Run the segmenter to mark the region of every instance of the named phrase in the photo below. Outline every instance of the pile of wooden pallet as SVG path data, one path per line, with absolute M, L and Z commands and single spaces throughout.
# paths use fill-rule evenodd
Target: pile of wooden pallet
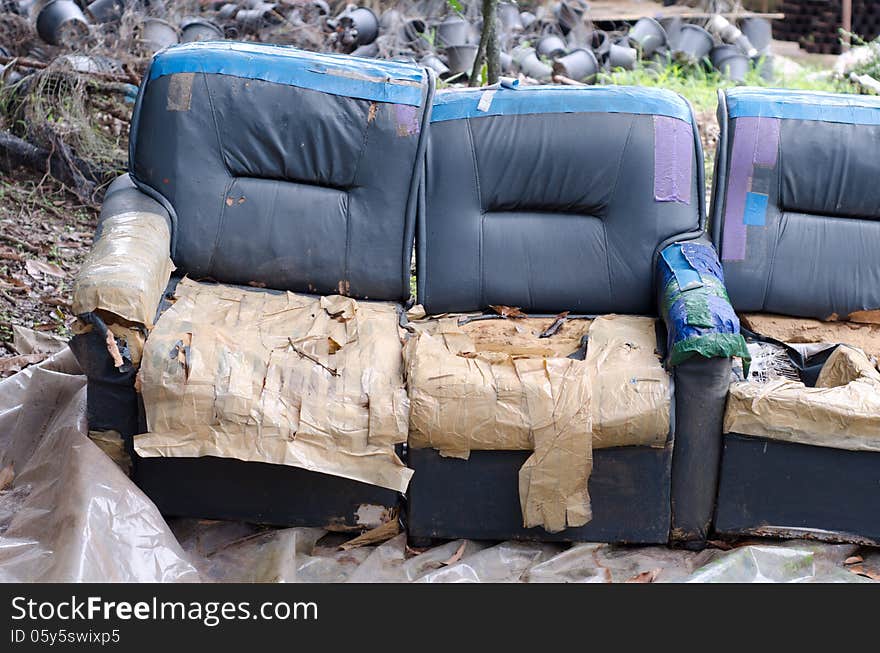
M 837 54 L 841 52 L 841 41 L 839 29 L 842 23 L 842 2 L 838 0 L 785 0 L 779 9 L 785 14 L 785 19 L 773 21 L 773 37 L 781 40 L 796 41 L 807 51 L 812 53 Z M 880 0 L 852 0 L 852 32 L 868 40 L 872 39 L 880 34 Z

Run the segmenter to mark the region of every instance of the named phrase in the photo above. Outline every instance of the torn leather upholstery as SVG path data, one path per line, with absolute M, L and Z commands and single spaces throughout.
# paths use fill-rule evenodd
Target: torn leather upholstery
M 534 450 L 520 470 L 519 490 L 524 527 L 543 526 L 549 533 L 580 526 L 592 519 L 587 487 L 592 465 L 592 446 L 652 445 L 663 446 L 669 431 L 670 390 L 668 377 L 655 353 L 654 319 L 612 315 L 592 320 L 567 320 L 557 334 L 547 339 L 538 337 L 554 320 L 527 319 L 474 321 L 461 325 L 455 317 L 421 322 L 405 348 L 407 383 L 411 405 L 409 444 L 415 448 L 435 448 L 443 455 L 467 459 L 471 450 Z M 586 360 L 573 357 L 584 335 L 589 337 Z
M 197 283 L 185 278 L 177 287 L 175 303 L 161 317 L 146 343 L 140 375 L 148 432 L 135 437 L 135 451 L 141 456 L 195 457 L 212 456 L 295 466 L 404 492 L 412 473 L 395 454 L 395 445 L 407 441 L 408 403 L 403 381 L 402 348 L 396 304 L 359 301 L 340 296 L 312 296 Z
M 724 433 L 735 433 L 804 444 L 851 450 L 880 451 L 880 374 L 860 350 L 842 344 L 831 355 L 822 368 L 815 387 L 807 387 L 801 382 L 781 378 L 768 383 L 742 382 L 731 384 L 724 422 Z
M 104 218 L 101 223 L 100 235 L 93 245 L 75 281 L 72 306 L 74 314 L 79 315 L 99 310 L 108 312 L 127 321 L 151 327 L 160 300 L 174 268 L 170 255 L 171 232 L 165 218 L 158 214 L 142 211 L 129 211 Z

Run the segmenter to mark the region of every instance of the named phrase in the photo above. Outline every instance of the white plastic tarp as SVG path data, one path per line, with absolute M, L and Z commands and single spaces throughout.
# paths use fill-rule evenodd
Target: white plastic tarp
M 263 582 L 763 582 L 868 581 L 862 576 L 843 563 L 858 550 L 856 546 L 793 541 L 782 544 L 754 543 L 727 551 L 711 548 L 699 553 L 662 547 L 613 546 L 602 544 L 565 545 L 513 542 L 491 543 L 452 541 L 424 551 L 408 550 L 404 533 L 380 545 L 344 550 L 338 546 L 352 536 L 305 528 L 271 529 L 249 524 L 188 519 L 166 522 L 152 503 L 88 436 L 85 414 L 85 380 L 67 348 L 37 366 L 31 366 L 0 384 L 0 581 Z M 862 550 L 859 572 L 880 576 L 880 551 Z

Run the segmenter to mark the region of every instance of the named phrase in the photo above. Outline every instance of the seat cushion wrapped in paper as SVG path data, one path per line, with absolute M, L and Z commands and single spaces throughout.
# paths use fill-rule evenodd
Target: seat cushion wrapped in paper
M 180 457 L 214 456 L 292 466 L 356 480 L 403 492 L 412 474 L 395 455 L 394 446 L 407 440 L 408 402 L 402 377 L 402 349 L 396 304 L 358 301 L 340 296 L 320 297 L 196 283 L 185 278 L 177 287 L 175 304 L 161 317 L 147 342 L 140 377 L 149 432 L 135 437 L 135 450 L 143 457 L 163 456 Z
M 594 445 L 648 444 L 662 447 L 669 432 L 670 382 L 655 353 L 654 319 L 608 315 L 594 320 L 567 320 L 554 336 L 540 338 L 554 319 L 480 320 L 460 324 L 456 318 L 430 320 L 417 326 L 417 334 L 406 345 L 407 381 L 411 404 L 410 447 L 438 449 L 443 455 L 467 458 L 472 450 L 534 450 L 520 471 L 520 499 L 525 527 L 541 526 L 551 532 L 586 524 L 591 515 L 587 490 Z M 590 344 L 584 361 L 579 343 L 588 335 Z
M 724 432 L 841 449 L 872 451 L 880 451 L 880 374 L 861 351 L 847 346 L 840 346 L 831 355 L 822 368 L 815 387 L 806 387 L 803 383 L 781 378 L 767 383 L 743 382 L 732 384 L 729 395 L 724 424 Z

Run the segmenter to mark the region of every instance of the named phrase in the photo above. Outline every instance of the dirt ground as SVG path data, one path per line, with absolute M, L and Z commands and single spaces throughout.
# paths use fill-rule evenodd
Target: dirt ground
M 97 210 L 83 205 L 52 178 L 44 178 L 22 171 L 0 178 L 0 357 L 15 354 L 12 344 L 12 325 L 18 325 L 67 337 L 73 316 L 70 311 L 71 290 L 74 277 L 91 245 L 97 217 Z

